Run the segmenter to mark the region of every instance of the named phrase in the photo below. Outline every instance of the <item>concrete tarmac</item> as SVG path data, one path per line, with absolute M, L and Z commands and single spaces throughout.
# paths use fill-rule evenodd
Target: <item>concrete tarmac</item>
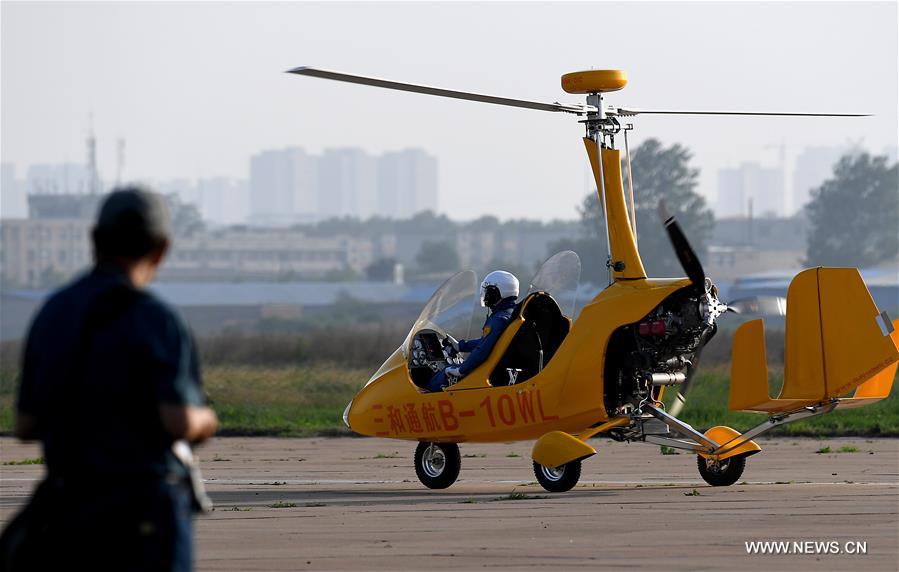
M 217 438 L 200 449 L 204 474 L 217 510 L 197 520 L 197 570 L 429 570 L 491 568 L 513 570 L 553 569 L 730 570 L 899 570 L 899 440 L 847 438 L 820 439 L 762 438 L 762 453 L 748 459 L 742 481 L 730 487 L 711 488 L 700 479 L 693 454 L 661 455 L 658 446 L 592 440 L 599 453 L 584 463 L 580 484 L 569 493 L 549 494 L 536 484 L 529 458 L 531 443 L 462 445 L 463 465 L 460 478 L 449 490 L 429 491 L 417 481 L 412 464 L 413 443 L 378 439 L 335 439 Z M 44 471 L 41 465 L 5 465 L 39 455 L 39 447 L 1 438 L 0 515 L 5 523 L 22 504 Z M 746 541 L 788 541 L 791 554 L 747 554 Z M 818 547 L 805 541 L 828 543 Z

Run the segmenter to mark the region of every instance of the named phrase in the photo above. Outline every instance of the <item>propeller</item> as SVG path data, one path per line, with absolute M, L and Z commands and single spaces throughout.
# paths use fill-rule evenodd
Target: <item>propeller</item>
M 705 282 L 705 273 L 699 260 L 687 239 L 675 217 L 668 212 L 664 199 L 659 204 L 658 209 L 659 215 L 662 220 L 676 254 L 687 275 L 696 286 L 703 286 Z
M 551 103 L 503 97 L 435 87 L 350 74 L 304 66 L 288 69 L 286 73 L 356 84 L 457 99 L 543 111 L 571 113 L 579 116 L 598 113 L 599 109 L 594 105 L 575 103 L 576 104 Z M 870 116 L 870 114 L 772 112 L 738 111 L 672 110 L 654 110 L 603 106 L 604 115 L 611 116 L 629 117 L 644 114 L 705 115 L 783 116 L 848 117 Z
M 705 274 L 700 262 L 675 217 L 670 214 L 663 199 L 659 204 L 658 210 L 679 261 L 693 284 L 707 290 Z M 742 298 L 725 304 L 718 302 L 714 293 L 708 294 L 710 304 L 717 303 L 721 314 L 724 310 L 739 314 L 747 314 L 784 316 L 786 312 L 786 298 L 774 296 L 758 296 Z M 679 387 L 670 411 L 676 417 L 684 407 L 696 371 L 698 367 L 702 351 L 705 346 L 715 334 L 716 328 L 714 327 L 704 333 L 695 353 L 686 379 Z

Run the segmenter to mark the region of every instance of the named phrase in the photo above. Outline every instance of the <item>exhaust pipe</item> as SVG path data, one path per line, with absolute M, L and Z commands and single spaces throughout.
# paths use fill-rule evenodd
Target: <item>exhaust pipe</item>
M 682 372 L 678 372 L 676 373 L 646 373 L 644 379 L 653 386 L 666 386 L 683 384 L 686 379 L 686 374 Z

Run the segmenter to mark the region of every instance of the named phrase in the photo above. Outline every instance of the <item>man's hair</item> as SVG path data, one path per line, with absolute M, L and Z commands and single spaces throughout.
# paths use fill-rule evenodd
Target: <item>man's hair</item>
M 170 235 L 170 218 L 167 206 L 161 196 L 141 186 L 125 186 L 113 190 L 101 205 L 96 224 L 92 230 L 92 237 L 97 258 L 116 258 L 139 259 L 167 243 Z

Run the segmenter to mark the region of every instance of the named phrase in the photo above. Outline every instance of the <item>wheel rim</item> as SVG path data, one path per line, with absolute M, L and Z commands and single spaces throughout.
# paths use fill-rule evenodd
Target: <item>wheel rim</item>
M 564 465 L 555 468 L 551 468 L 541 465 L 540 469 L 543 476 L 549 481 L 556 482 L 560 480 L 564 475 L 565 470 Z
M 445 454 L 441 448 L 433 444 L 426 448 L 422 457 L 422 467 L 424 471 L 428 476 L 433 478 L 438 477 L 443 473 L 446 465 L 446 458 Z
M 721 474 L 727 471 L 729 464 L 729 459 L 721 461 L 714 461 L 710 459 L 706 459 L 706 468 L 710 473 L 717 474 Z

